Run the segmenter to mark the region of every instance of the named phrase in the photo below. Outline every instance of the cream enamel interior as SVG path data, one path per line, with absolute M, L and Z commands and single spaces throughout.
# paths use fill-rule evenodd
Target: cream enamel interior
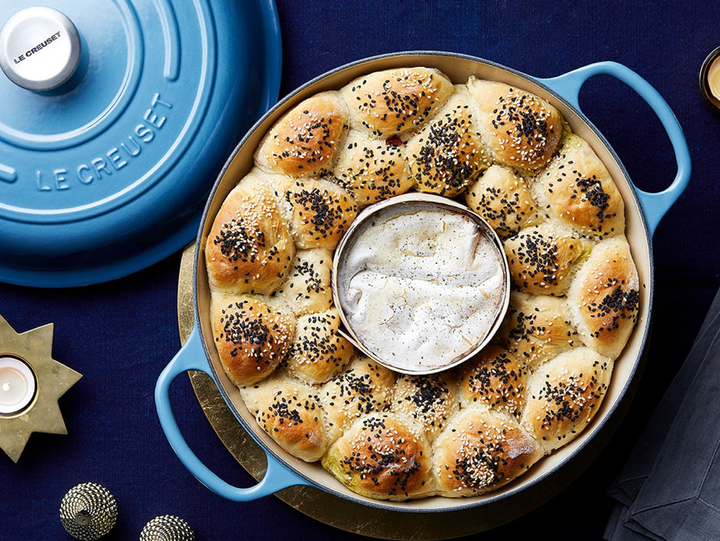
M 214 371 L 232 408 L 265 448 L 269 449 L 284 462 L 311 480 L 319 487 L 339 494 L 355 502 L 396 511 L 449 511 L 472 504 L 479 505 L 520 490 L 556 470 L 596 434 L 605 420 L 621 399 L 641 358 L 643 344 L 648 331 L 650 301 L 653 293 L 650 243 L 642 214 L 628 179 L 611 151 L 586 122 L 555 96 L 531 80 L 497 66 L 468 58 L 437 54 L 403 54 L 374 59 L 331 73 L 295 94 L 272 112 L 248 137 L 231 160 L 209 204 L 197 247 L 195 275 L 196 303 L 200 325 Z M 637 323 L 625 348 L 616 361 L 608 392 L 593 422 L 572 442 L 536 463 L 526 474 L 502 488 L 486 495 L 460 499 L 433 497 L 407 502 L 385 502 L 362 497 L 346 488 L 317 462 L 309 464 L 288 454 L 260 429 L 245 405 L 238 390 L 225 375 L 213 343 L 210 318 L 210 292 L 204 264 L 204 246 L 214 218 L 227 195 L 235 185 L 253 167 L 253 155 L 262 137 L 279 117 L 303 100 L 321 91 L 338 89 L 356 77 L 376 71 L 406 66 L 421 66 L 436 67 L 449 76 L 454 83 L 464 83 L 472 74 L 478 78 L 503 82 L 538 95 L 554 105 L 561 112 L 573 131 L 587 141 L 608 169 L 624 199 L 625 204 L 626 234 L 640 278 L 640 310 Z

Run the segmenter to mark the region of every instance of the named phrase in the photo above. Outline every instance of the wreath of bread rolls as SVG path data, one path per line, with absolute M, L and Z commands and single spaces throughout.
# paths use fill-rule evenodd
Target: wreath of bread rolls
M 322 92 L 300 103 L 276 122 L 256 149 L 255 165 L 226 198 L 207 237 L 205 255 L 212 295 L 213 335 L 222 365 L 264 431 L 289 453 L 307 462 L 318 461 L 353 491 L 372 498 L 402 500 L 432 496 L 460 497 L 488 493 L 514 480 L 541 458 L 576 438 L 598 411 L 609 385 L 613 366 L 635 326 L 639 308 L 639 279 L 624 232 L 624 202 L 610 174 L 588 144 L 570 130 L 558 110 L 542 99 L 513 86 L 473 78 L 457 85 L 437 69 L 415 67 L 370 73 L 335 91 Z M 360 354 L 338 331 L 340 320 L 333 303 L 330 282 L 333 251 L 360 208 L 412 190 L 437 194 L 461 200 L 491 224 L 505 244 L 513 287 L 510 309 L 493 343 L 460 367 L 427 377 L 398 375 Z

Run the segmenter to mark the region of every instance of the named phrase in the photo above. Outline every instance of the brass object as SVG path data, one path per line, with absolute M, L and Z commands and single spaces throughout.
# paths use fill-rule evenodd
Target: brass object
M 172 515 L 163 515 L 155 518 L 148 522 L 141 532 L 140 537 L 140 541 L 195 541 L 195 535 L 188 523 L 182 518 Z
M 308 486 L 294 486 L 280 492 L 275 495 L 291 507 L 323 523 L 348 532 L 384 539 L 421 541 L 435 539 L 446 539 L 474 534 L 505 522 L 511 518 L 507 512 L 500 512 L 491 521 L 479 519 L 477 509 L 471 509 L 442 513 L 405 513 L 388 511 L 358 504 Z M 208 420 L 221 441 L 235 459 L 258 481 L 263 477 L 266 467 L 265 453 L 245 431 L 226 404 L 212 379 L 200 371 L 190 371 L 189 376 L 196 395 Z M 185 342 L 194 325 L 193 302 L 193 260 L 195 247 L 193 243 L 184 250 L 180 267 L 178 291 L 178 320 L 181 342 Z
M 116 523 L 118 515 L 118 508 L 114 496 L 103 486 L 96 483 L 84 483 L 71 488 L 62 500 L 60 508 L 60 517 L 62 525 L 71 536 L 81 541 L 94 541 L 106 535 L 112 530 Z
M 14 415 L 0 417 L 0 447 L 14 462 L 18 461 L 32 433 L 37 432 L 67 435 L 67 430 L 57 400 L 83 376 L 52 358 L 52 344 L 54 327 L 52 323 L 19 334 L 0 315 L 0 355 L 18 358 L 30 366 L 37 382 L 37 391 L 34 399 L 24 410 Z

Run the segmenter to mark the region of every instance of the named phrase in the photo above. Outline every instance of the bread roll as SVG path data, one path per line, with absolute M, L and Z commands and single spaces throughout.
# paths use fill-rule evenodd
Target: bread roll
M 559 112 L 543 99 L 514 87 L 499 82 L 480 80 L 470 76 L 467 86 L 478 109 L 481 113 L 478 120 L 482 135 L 497 163 L 526 170 L 535 170 L 545 165 L 554 153 L 563 133 L 563 121 Z
M 506 347 L 519 359 L 527 364 L 531 369 L 543 362 L 571 348 L 581 344 L 577 338 L 577 331 L 574 326 L 567 306 L 564 300 L 547 296 L 535 296 L 514 292 L 511 294 L 510 309 L 504 323 L 503 335 L 507 338 Z
M 396 375 L 391 371 L 379 365 L 365 356 L 359 356 L 342 372 L 337 374 L 327 383 L 323 386 L 320 395 L 328 423 L 330 440 L 334 441 L 359 418 L 364 415 L 382 411 L 390 402 Z
M 637 320 L 640 300 L 640 284 L 637 270 L 631 256 L 626 239 L 622 236 L 605 240 L 596 245 L 586 262 L 582 265 L 568 293 L 568 304 L 572 309 L 579 333 L 579 337 L 587 346 L 612 359 L 617 358 L 627 342 Z
M 305 249 L 316 248 L 335 249 L 343 233 L 354 219 L 358 210 L 353 199 L 340 187 L 326 180 L 298 179 L 288 184 L 282 197 L 291 226 L 291 231 L 298 248 Z
M 470 496 L 488 492 L 506 484 L 524 473 L 542 456 L 542 452 L 531 436 L 526 433 L 515 420 L 482 408 L 472 407 L 463 410 L 452 418 L 448 426 L 438 437 L 433 447 L 433 469 L 440 495 L 451 497 Z
M 255 157 L 257 165 L 264 170 L 293 176 L 322 174 L 331 171 L 333 157 L 340 144 L 341 137 L 347 118 L 347 111 L 344 103 L 335 92 L 323 92 L 303 101 L 280 119 L 271 129 L 261 143 Z
M 332 293 L 330 281 L 333 254 L 327 249 L 313 249 L 311 250 L 301 250 L 297 252 L 291 268 L 288 274 L 289 278 L 278 290 L 274 296 L 287 304 L 296 316 L 329 310 L 332 305 Z
M 280 313 L 269 306 L 260 299 L 247 296 L 219 296 L 215 295 L 212 304 L 213 316 L 212 321 L 213 335 L 220 360 L 229 379 L 237 386 L 250 385 L 270 375 L 289 352 L 295 330 L 295 321 L 292 316 Z
M 407 142 L 407 152 L 410 175 L 417 185 L 419 191 L 452 197 L 464 192 L 469 185 L 474 182 L 482 170 L 486 169 L 489 165 L 482 142 L 474 124 L 473 116 L 468 104 L 469 100 L 465 86 L 460 86 L 439 113 L 416 135 Z
M 279 205 L 285 189 L 289 181 L 287 176 L 279 174 L 266 172 L 256 166 L 251 169 L 249 173 L 239 181 L 233 191 L 241 193 L 244 196 L 254 198 L 256 193 L 266 193 L 272 196 Z M 281 210 L 283 205 L 280 205 Z
M 459 402 L 457 388 L 457 382 L 451 379 L 449 372 L 422 376 L 412 376 L 401 374 L 396 381 L 390 408 L 391 411 L 402 414 L 421 425 L 425 435 L 431 443 L 437 434 L 444 428 L 448 420 L 459 408 Z
M 539 222 L 539 216 L 533 199 L 524 181 L 513 170 L 497 165 L 491 165 L 475 183 L 471 185 L 465 195 L 466 204 L 488 222 L 502 240 L 516 233 L 523 227 Z
M 338 183 L 349 192 L 361 207 L 408 192 L 415 184 L 406 171 L 406 161 L 404 145 L 399 139 L 389 143 L 385 140 L 372 138 L 363 130 L 352 130 L 345 141 L 343 151 L 339 153 L 334 173 Z
M 311 387 L 290 379 L 285 374 L 278 374 L 252 387 L 244 389 L 241 393 L 247 406 L 254 415 L 261 428 L 286 451 L 307 462 L 317 461 L 325 453 L 329 444 L 323 420 L 322 410 L 316 391 Z
M 597 412 L 607 391 L 612 369 L 612 363 L 609 359 L 590 349 L 582 347 L 573 349 L 560 355 L 543 365 L 530 376 L 528 384 L 527 403 L 521 423 L 529 430 L 548 453 L 565 445 L 574 439 L 592 419 Z
M 514 416 L 519 416 L 524 406 L 524 392 L 526 388 L 527 372 L 524 366 L 512 353 L 497 345 L 492 344 L 487 346 L 472 359 L 459 366 L 461 399 L 464 407 L 470 406 L 474 403 L 482 404 L 492 409 L 496 409 Z
M 454 87 L 447 77 L 437 69 L 418 67 L 411 67 L 375 72 L 358 78 L 341 89 L 340 93 L 351 112 L 351 122 L 354 127 L 363 127 L 380 137 L 401 136 L 418 128 L 439 109 L 453 92 Z
M 559 220 L 586 235 L 604 237 L 624 234 L 624 202 L 607 170 L 587 142 L 573 134 L 568 134 L 560 149 L 558 157 L 552 161 L 546 169 L 538 175 L 532 189 L 537 202 L 548 216 Z
M 267 192 L 262 191 L 249 195 L 242 189 L 236 189 L 228 195 L 215 218 L 206 243 L 205 251 L 206 265 L 211 286 L 217 289 L 239 293 L 272 293 L 283 282 L 294 255 L 295 249 L 289 230 L 274 197 Z
M 364 496 L 399 501 L 426 496 L 434 490 L 430 482 L 431 464 L 431 448 L 424 435 L 417 425 L 396 414 L 372 414 L 358 420 L 347 432 L 334 443 L 322 460 L 323 466 L 330 471 L 350 489 Z
M 592 245 L 578 236 L 570 234 L 550 224 L 544 224 L 524 229 L 506 241 L 504 247 L 508 260 L 512 280 L 516 287 L 522 291 L 538 295 L 542 294 L 558 296 L 564 295 L 568 287 L 577 263 L 590 252 Z
M 309 314 L 298 318 L 296 336 L 287 359 L 287 364 L 289 371 L 300 378 L 313 383 L 323 383 L 347 364 L 355 351 L 353 345 L 338 333 L 340 318 L 336 309 L 332 307 L 329 311 Z

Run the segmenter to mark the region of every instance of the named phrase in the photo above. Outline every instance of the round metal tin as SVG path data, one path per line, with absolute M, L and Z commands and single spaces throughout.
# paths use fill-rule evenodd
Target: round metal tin
M 89 3 L 78 0 L 55 0 L 51 6 L 66 15 L 78 30 L 81 52 L 76 72 L 62 85 L 46 93 L 21 88 L 0 73 L 0 217 L 0 281 L 40 287 L 65 287 L 98 283 L 130 274 L 162 259 L 183 246 L 195 235 L 206 196 L 225 159 L 246 129 L 278 98 L 281 62 L 280 36 L 276 9 L 272 0 L 256 0 L 238 3 L 221 0 L 194 0 L 179 7 L 171 0 L 101 0 Z M 33 2 L 0 2 L 0 25 Z M 47 55 L 56 41 L 34 54 Z
M 344 327 L 338 331 L 357 348 L 380 364 L 397 372 L 415 375 L 424 375 L 440 372 L 459 365 L 473 357 L 488 344 L 500 327 L 509 306 L 510 298 L 510 273 L 507 258 L 501 241 L 490 225 L 480 216 L 466 206 L 444 197 L 425 193 L 407 193 L 374 204 L 364 209 L 354 220 L 343 235 L 334 253 L 331 280 L 333 300 Z M 382 353 L 367 346 L 355 331 L 344 308 L 342 300 L 346 293 L 340 279 L 347 257 L 348 252 L 352 249 L 358 234 L 369 221 L 373 221 L 390 212 L 403 212 L 402 209 L 427 210 L 443 210 L 462 215 L 473 221 L 477 227 L 479 235 L 488 240 L 497 254 L 502 281 L 499 303 L 489 327 L 481 340 L 470 349 L 454 358 L 448 363 L 437 366 L 409 368 L 393 359 L 384 357 Z

